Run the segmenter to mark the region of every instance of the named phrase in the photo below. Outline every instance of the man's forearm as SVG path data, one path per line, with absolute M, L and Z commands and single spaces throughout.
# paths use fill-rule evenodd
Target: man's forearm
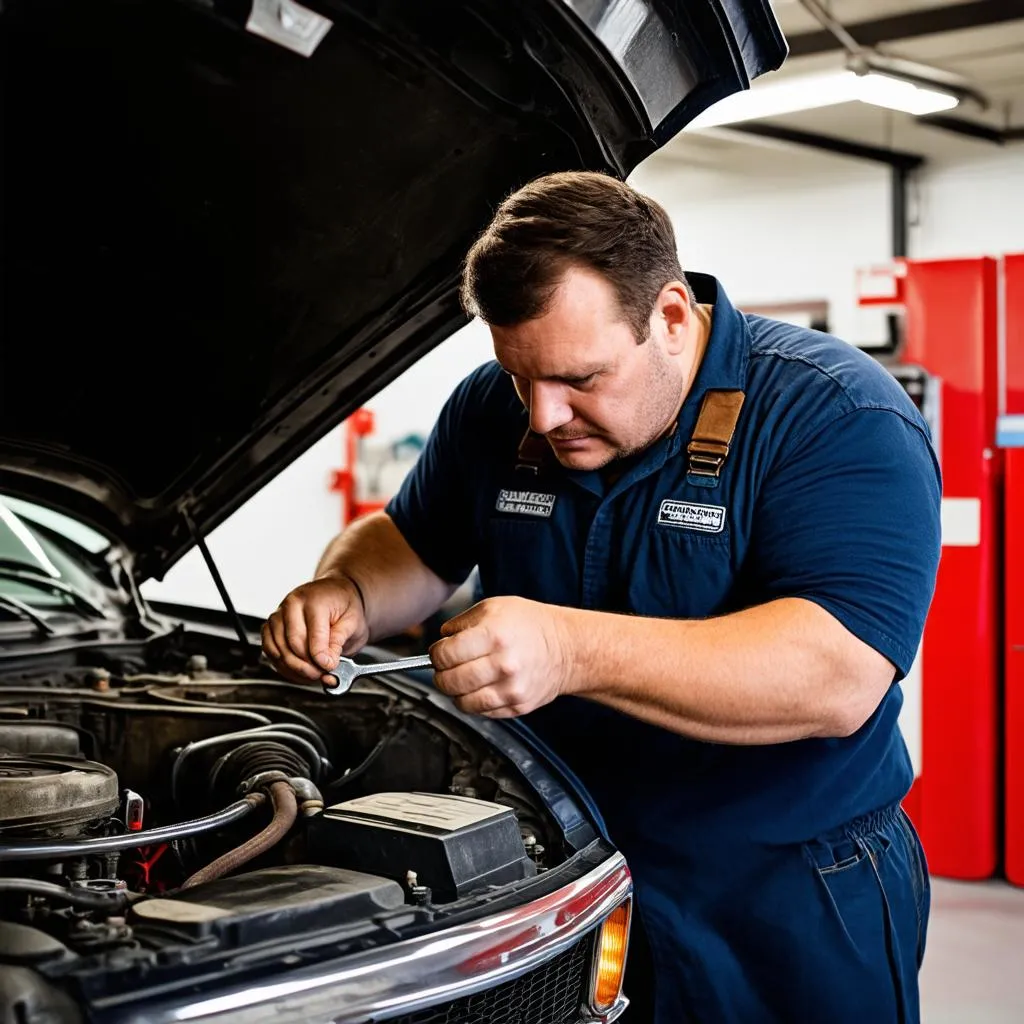
M 698 739 L 722 743 L 769 744 L 811 737 L 842 736 L 856 730 L 873 712 L 893 679 L 893 665 L 855 637 L 819 605 L 800 599 L 783 599 L 719 618 L 685 621 L 636 617 L 560 608 L 568 650 L 567 691 L 597 701 L 653 724 Z
M 435 612 L 454 593 L 455 587 L 439 578 L 415 553 L 387 514 L 379 512 L 356 521 L 330 543 L 316 569 L 316 578 L 334 575 L 344 576 L 355 582 L 363 600 L 371 639 L 378 639 L 395 634 L 416 624 Z

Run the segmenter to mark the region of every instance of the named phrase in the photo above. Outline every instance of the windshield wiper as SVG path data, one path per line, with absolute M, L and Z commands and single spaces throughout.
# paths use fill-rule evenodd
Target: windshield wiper
M 106 611 L 83 592 L 71 585 L 47 575 L 32 564 L 9 559 L 0 558 L 0 579 L 14 580 L 68 596 L 81 607 L 103 619 L 107 618 Z
M 9 596 L 0 595 L 0 606 L 35 624 L 42 631 L 52 636 L 57 632 L 55 628 L 29 606 L 17 599 Z

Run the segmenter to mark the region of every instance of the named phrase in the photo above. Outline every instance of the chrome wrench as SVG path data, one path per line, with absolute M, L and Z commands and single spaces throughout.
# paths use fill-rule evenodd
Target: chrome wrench
M 361 664 L 342 656 L 336 668 L 326 673 L 337 678 L 337 684 L 333 686 L 323 684 L 325 694 L 331 696 L 339 696 L 348 692 L 356 679 L 362 676 L 383 674 L 432 667 L 432 663 L 428 654 L 386 662 Z

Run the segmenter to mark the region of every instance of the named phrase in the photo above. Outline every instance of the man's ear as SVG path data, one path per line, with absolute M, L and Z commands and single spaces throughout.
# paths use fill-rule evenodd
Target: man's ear
M 656 301 L 655 315 L 661 318 L 665 328 L 666 346 L 669 355 L 676 355 L 682 352 L 689 335 L 692 318 L 695 314 L 691 305 L 688 292 L 683 282 L 673 281 L 663 287 Z

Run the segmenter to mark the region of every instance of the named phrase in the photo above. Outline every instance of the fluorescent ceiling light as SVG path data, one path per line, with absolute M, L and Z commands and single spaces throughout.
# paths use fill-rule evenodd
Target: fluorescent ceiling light
M 845 68 L 766 82 L 760 80 L 751 88 L 723 99 L 695 118 L 687 128 L 704 128 L 774 116 L 849 102 L 859 101 L 915 115 L 929 114 L 955 107 L 959 101 L 957 96 L 940 88 L 931 88 L 894 76 L 873 71 L 861 75 Z
M 872 71 L 863 75 L 856 75 L 859 91 L 858 99 L 867 103 L 915 115 L 924 115 L 954 108 L 960 101 L 956 95 L 940 88 L 933 88 L 877 71 Z

